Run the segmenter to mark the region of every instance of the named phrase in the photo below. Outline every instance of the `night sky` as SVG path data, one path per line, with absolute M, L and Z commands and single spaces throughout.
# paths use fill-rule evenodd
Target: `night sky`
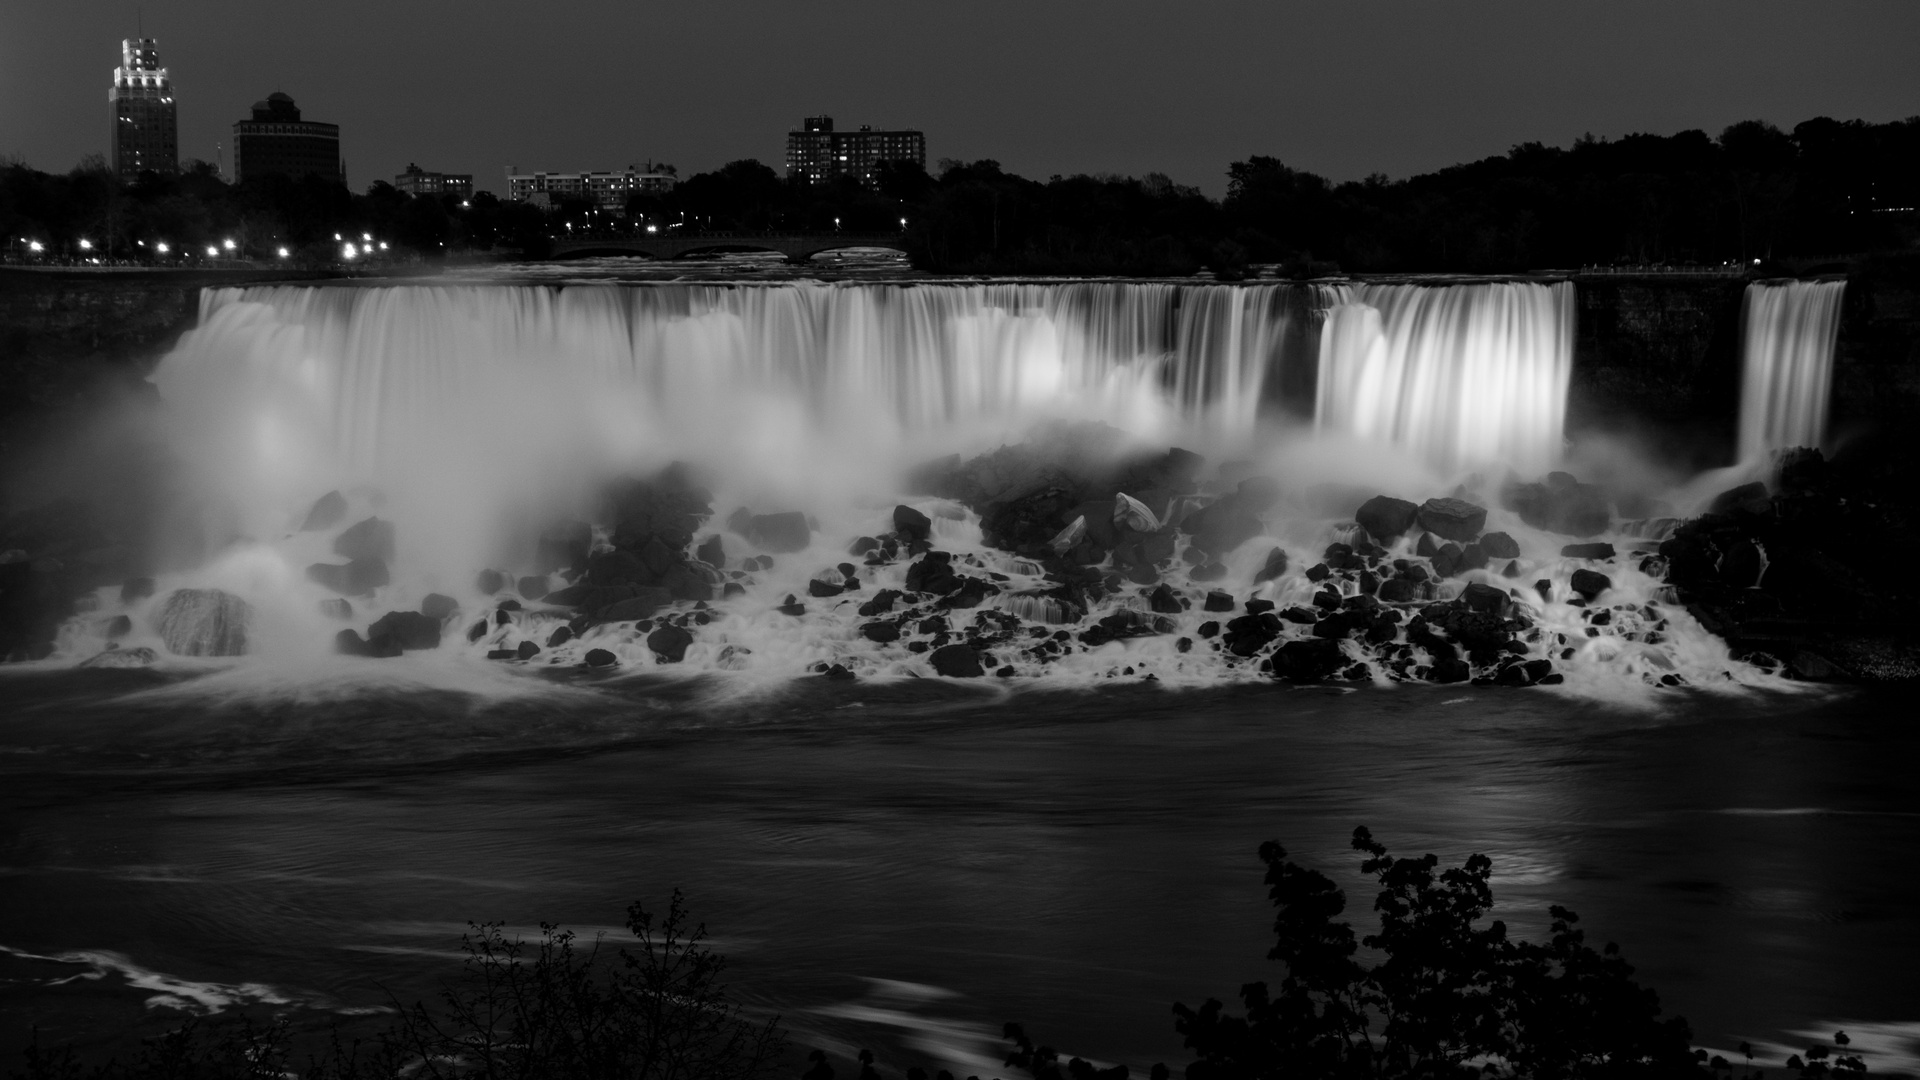
M 182 158 L 211 158 L 252 102 L 277 89 L 293 95 L 308 119 L 340 123 L 350 182 L 357 191 L 414 161 L 431 170 L 473 173 L 479 186 L 499 191 L 504 165 L 564 171 L 616 168 L 654 158 L 691 173 L 750 156 L 782 169 L 784 134 L 806 114 L 828 112 L 840 126 L 911 127 L 926 131 L 929 159 L 993 157 L 1021 175 L 1159 171 L 1218 195 L 1228 162 L 1259 153 L 1342 180 L 1380 171 L 1396 177 L 1502 152 L 1519 141 L 1565 144 L 1577 136 L 1721 128 L 1738 119 L 1761 118 L 1786 127 L 1816 115 L 1884 121 L 1920 114 L 1920 2 L 1614 0 L 1584 3 L 1383 2 L 1083 3 L 987 0 L 943 4 L 844 0 L 648 3 L 637 0 L 149 0 L 5 0 L 0 5 L 0 152 L 52 171 L 106 149 L 107 93 L 121 37 L 134 35 L 137 9 L 176 83 Z

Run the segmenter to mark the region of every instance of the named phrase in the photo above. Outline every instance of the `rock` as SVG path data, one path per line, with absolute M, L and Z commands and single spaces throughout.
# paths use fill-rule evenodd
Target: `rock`
M 181 589 L 170 594 L 161 605 L 156 621 L 156 626 L 167 649 L 177 656 L 237 656 L 247 653 L 249 628 L 252 618 L 252 608 L 241 598 L 217 589 Z
M 543 598 L 543 603 L 553 606 L 566 607 L 580 607 L 594 591 L 596 587 L 582 583 L 554 591 Z
M 332 527 L 345 517 L 348 511 L 348 503 L 340 491 L 333 490 L 320 497 L 312 506 L 300 529 L 303 532 L 323 530 Z
M 637 589 L 636 595 L 616 601 L 595 612 L 596 621 L 605 623 L 635 621 L 652 617 L 656 612 L 672 603 L 672 596 L 667 590 L 653 587 Z
M 1787 662 L 1787 668 L 1796 677 L 1811 681 L 1831 681 L 1845 678 L 1847 672 L 1818 654 L 1803 648 L 1795 651 Z
M 587 577 L 590 582 L 598 586 L 621 585 L 653 585 L 657 578 L 638 555 L 632 552 L 618 549 L 597 553 L 589 558 Z
M 1236 604 L 1232 595 L 1222 590 L 1210 590 L 1205 597 L 1204 610 L 1210 612 L 1223 612 L 1235 610 Z
M 1561 557 L 1595 560 L 1604 560 L 1613 558 L 1616 553 L 1614 546 L 1607 542 L 1590 542 L 1566 545 L 1561 550 Z
M 902 594 L 898 590 L 890 589 L 882 589 L 870 600 L 860 605 L 858 612 L 861 616 L 868 617 L 891 612 Z
M 110 640 L 117 640 L 132 632 L 132 622 L 129 616 L 121 614 L 109 621 L 105 629 L 105 636 Z
M 1484 569 L 1489 564 L 1489 558 L 1483 547 L 1477 542 L 1467 543 L 1462 549 L 1455 573 L 1465 573 L 1469 571 Z
M 1459 499 L 1449 497 L 1426 500 L 1415 513 L 1419 525 L 1427 531 L 1446 539 L 1464 543 L 1476 539 L 1483 530 L 1487 513 L 1486 509 Z
M 1256 574 L 1253 580 L 1255 585 L 1279 578 L 1286 573 L 1289 565 L 1288 556 L 1282 548 L 1274 547 L 1268 554 L 1261 569 Z
M 646 640 L 647 646 L 655 655 L 658 660 L 664 663 L 677 663 L 683 661 L 687 649 L 693 641 L 693 635 L 679 626 L 663 625 L 650 633 Z
M 437 621 L 443 621 L 456 613 L 459 609 L 459 605 L 452 597 L 436 593 L 431 593 L 422 599 L 419 610 L 422 614 Z
M 1331 637 L 1287 641 L 1273 653 L 1272 662 L 1274 676 L 1298 683 L 1311 683 L 1323 680 L 1347 664 L 1339 642 Z
M 129 578 L 123 583 L 120 593 L 121 604 L 130 604 L 136 601 L 152 596 L 155 591 L 155 580 L 150 577 Z
M 1534 588 L 1536 592 L 1541 598 L 1543 602 L 1551 602 L 1551 582 L 1545 578 L 1534 582 Z
M 944 595 L 960 588 L 960 578 L 952 569 L 950 552 L 931 551 L 909 566 L 905 581 L 906 588 L 912 591 Z
M 117 669 L 147 667 L 153 665 L 158 659 L 157 654 L 152 648 L 144 647 L 122 648 L 110 648 L 80 662 L 77 666 L 81 668 L 106 668 Z
M 1572 591 L 1589 601 L 1611 588 L 1612 582 L 1608 576 L 1591 570 L 1579 569 L 1573 573 L 1570 583 L 1570 587 Z
M 799 617 L 805 614 L 806 610 L 805 605 L 797 601 L 793 594 L 788 594 L 784 603 L 773 610 L 790 617 Z
M 378 651 L 355 630 L 346 627 L 337 632 L 334 639 L 335 652 L 341 655 L 365 657 L 382 656 L 398 656 L 400 651 L 396 642 L 384 642 L 382 649 Z
M 1279 637 L 1281 629 L 1280 619 L 1270 612 L 1239 616 L 1228 622 L 1222 639 L 1229 651 L 1238 656 L 1245 657 L 1251 656 Z
M 967 644 L 951 644 L 933 650 L 928 654 L 928 658 L 936 672 L 941 676 L 953 678 L 965 678 L 980 677 L 984 675 L 978 652 Z
M 1378 599 L 1386 603 L 1407 603 L 1419 598 L 1421 592 L 1419 583 L 1400 577 L 1395 577 L 1382 582 L 1377 593 Z
M 1722 557 L 1718 570 L 1720 580 L 1732 588 L 1749 588 L 1755 586 L 1761 579 L 1764 555 L 1758 545 L 1750 539 L 1741 539 L 1729 545 Z
M 880 550 L 882 546 L 879 540 L 871 536 L 860 536 L 853 541 L 849 548 L 849 554 L 858 557 Z
M 695 557 L 704 563 L 716 569 L 724 569 L 726 562 L 723 540 L 720 534 L 715 533 L 702 542 L 696 550 Z
M 897 641 L 901 635 L 898 624 L 890 621 L 878 620 L 864 624 L 861 628 L 862 635 L 869 640 L 879 643 L 887 643 Z
M 1449 542 L 1436 551 L 1431 560 L 1433 571 L 1440 578 L 1452 577 L 1462 569 L 1463 549 L 1456 544 Z
M 600 668 L 612 666 L 617 663 L 617 657 L 610 651 L 600 648 L 595 648 L 587 651 L 583 659 L 585 664 L 591 668 Z
M 1408 532 L 1415 523 L 1419 509 L 1413 502 L 1379 494 L 1368 500 L 1355 513 L 1356 522 L 1378 543 L 1388 544 Z
M 1161 527 L 1161 523 L 1153 510 L 1140 500 L 1124 493 L 1115 493 L 1113 511 L 1110 519 L 1115 529 L 1144 534 L 1157 532 Z
M 1457 658 L 1437 659 L 1428 675 L 1432 682 L 1446 684 L 1464 682 L 1471 678 L 1471 669 L 1467 663 Z
M 508 579 L 507 575 L 497 570 L 488 569 L 480 571 L 476 576 L 475 583 L 476 590 L 482 594 L 490 596 L 500 591 Z
M 550 592 L 551 581 L 547 574 L 521 576 L 516 583 L 516 591 L 525 599 L 529 601 L 540 601 Z
M 441 640 L 441 622 L 420 612 L 412 611 L 397 611 L 386 614 L 369 626 L 366 637 L 370 643 L 376 643 L 384 638 L 392 640 L 403 650 L 421 650 L 438 648 Z
M 816 578 L 809 581 L 808 586 L 809 595 L 815 598 L 824 598 L 839 595 L 845 591 L 842 585 L 825 581 Z
M 1276 606 L 1273 601 L 1263 598 L 1249 598 L 1245 603 L 1245 609 L 1249 615 L 1257 615 L 1274 610 Z
M 1163 583 L 1152 590 L 1148 597 L 1150 609 L 1156 613 L 1167 614 L 1180 614 L 1184 609 L 1170 587 Z M 1229 598 L 1229 606 L 1225 610 L 1231 610 L 1231 598 Z
M 1502 507 L 1518 513 L 1526 524 L 1534 528 L 1574 536 L 1591 536 L 1605 531 L 1611 523 L 1611 510 L 1604 492 L 1595 485 L 1581 484 L 1565 473 L 1552 473 L 1546 483 L 1518 483 L 1508 485 L 1502 492 Z
M 1501 589 L 1485 584 L 1476 582 L 1467 585 L 1459 598 L 1471 610 L 1496 616 L 1504 616 L 1510 608 L 1511 602 L 1510 597 Z
M 307 567 L 307 578 L 342 595 L 365 595 L 389 583 L 390 579 L 386 563 L 379 559 L 356 559 L 344 565 L 317 563 Z
M 573 638 L 574 634 L 569 626 L 563 625 L 556 628 L 549 636 L 546 644 L 546 648 L 554 648 L 564 644 Z
M 728 525 L 754 545 L 766 551 L 778 553 L 791 553 L 806 549 L 811 544 L 811 529 L 804 513 L 799 510 L 769 514 L 734 514 Z
M 538 541 L 536 557 L 536 568 L 544 573 L 580 568 L 586 565 L 593 543 L 593 527 L 585 521 L 568 521 L 551 526 L 542 532 Z
M 834 681 L 852 681 L 857 679 L 857 675 L 851 670 L 842 664 L 835 663 L 829 666 L 822 674 L 826 679 Z
M 1193 546 L 1206 554 L 1216 556 L 1223 555 L 1261 534 L 1265 529 L 1240 493 L 1221 498 L 1189 514 L 1180 523 L 1178 530 L 1193 537 Z
M 927 515 L 905 504 L 895 506 L 893 513 L 894 530 L 903 540 L 931 540 L 932 521 Z
M 1514 559 L 1520 555 L 1520 548 L 1517 542 L 1507 533 L 1503 531 L 1487 532 L 1479 538 L 1478 543 L 1490 559 Z
M 1713 499 L 1709 507 L 1708 513 L 1760 517 L 1771 516 L 1772 506 L 1765 483 L 1754 481 L 1722 492 Z
M 395 551 L 395 531 L 393 523 L 371 516 L 346 529 L 335 538 L 332 546 L 334 553 L 349 560 L 372 560 L 391 561 Z

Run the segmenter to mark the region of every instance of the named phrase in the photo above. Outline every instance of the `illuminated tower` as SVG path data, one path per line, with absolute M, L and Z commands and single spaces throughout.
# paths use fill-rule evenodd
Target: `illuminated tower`
M 134 179 L 143 169 L 167 175 L 178 172 L 177 127 L 176 108 L 167 70 L 158 65 L 155 38 L 123 39 L 123 64 L 115 70 L 110 99 L 112 129 L 111 150 L 113 171 L 123 179 Z

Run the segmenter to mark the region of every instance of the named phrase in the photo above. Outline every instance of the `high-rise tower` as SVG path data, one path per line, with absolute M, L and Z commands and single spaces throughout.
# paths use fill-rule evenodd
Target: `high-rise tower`
M 122 40 L 123 64 L 115 70 L 110 99 L 112 129 L 111 152 L 113 169 L 122 179 L 132 179 L 144 170 L 167 174 L 178 172 L 177 121 L 175 103 L 167 70 L 158 65 L 156 39 L 142 37 Z

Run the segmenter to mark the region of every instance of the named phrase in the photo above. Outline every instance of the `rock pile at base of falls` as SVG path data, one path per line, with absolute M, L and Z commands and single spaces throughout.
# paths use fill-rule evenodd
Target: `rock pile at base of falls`
M 1903 490 L 1892 484 L 1878 461 L 1867 458 L 1828 460 L 1818 449 L 1800 448 L 1776 453 L 1769 481 L 1743 484 L 1717 495 L 1704 514 L 1679 524 L 1642 568 L 1663 574 L 1702 625 L 1727 639 L 1739 655 L 1779 667 L 1795 677 L 1819 680 L 1905 681 L 1920 678 L 1920 644 L 1912 614 L 1920 592 L 1909 569 L 1920 556 L 1920 495 L 1907 477 Z

